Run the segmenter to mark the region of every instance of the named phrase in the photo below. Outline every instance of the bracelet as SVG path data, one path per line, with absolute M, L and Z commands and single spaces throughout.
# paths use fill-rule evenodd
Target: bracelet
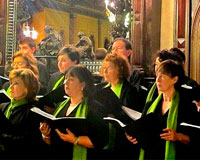
M 45 136 L 42 132 L 42 138 L 47 139 L 51 138 L 49 137 L 51 136 Z
M 75 139 L 74 145 L 77 145 L 79 141 L 80 137 L 76 137 L 76 141 Z

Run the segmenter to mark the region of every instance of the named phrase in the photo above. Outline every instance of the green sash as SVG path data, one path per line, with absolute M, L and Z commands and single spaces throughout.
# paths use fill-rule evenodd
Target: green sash
M 108 124 L 109 128 L 109 140 L 105 147 L 104 148 L 104 149 L 109 150 L 114 150 L 116 135 L 116 130 L 115 126 L 111 123 Z
M 168 128 L 172 129 L 176 131 L 177 127 L 178 110 L 179 100 L 180 100 L 179 95 L 180 94 L 176 91 L 175 91 L 171 104 L 168 115 L 167 120 L 167 128 Z M 171 141 L 166 141 L 165 150 L 165 160 L 171 159 L 175 159 L 176 152 L 175 147 L 175 143 Z M 162 98 L 162 94 L 159 94 L 159 95 L 150 107 L 147 112 L 147 114 L 149 113 L 154 112 L 158 104 Z M 144 153 L 145 153 L 143 149 L 141 149 L 140 153 L 139 160 L 143 160 L 144 158 Z
M 4 114 L 5 114 L 6 118 L 9 119 L 14 109 L 15 108 L 24 104 L 28 103 L 29 102 L 25 99 L 20 100 L 16 101 L 17 100 L 12 99 L 10 104 L 6 110 Z
M 157 85 L 156 87 L 156 83 L 154 83 L 149 92 L 146 99 L 146 103 L 150 102 L 151 101 L 152 101 L 153 96 L 155 92 Z
M 78 145 L 74 145 L 73 150 L 73 160 L 86 160 L 87 158 L 87 149 L 88 148 L 84 147 Z M 87 113 L 87 101 L 89 101 L 85 98 L 81 104 L 79 106 L 75 115 L 75 117 L 86 117 Z
M 11 93 L 11 92 L 10 85 L 6 92 L 10 97 Z
M 73 160 L 86 160 L 87 158 L 87 149 L 88 148 L 84 147 L 78 145 L 74 145 L 73 148 Z M 76 112 L 75 117 L 86 117 L 87 115 L 87 100 L 88 102 L 87 98 L 83 98 L 85 99 L 80 103 Z M 69 97 L 68 99 L 67 99 L 60 104 L 54 113 L 54 116 L 57 116 L 60 111 L 66 106 L 70 99 Z
M 116 129 L 113 124 L 109 123 L 109 140 L 108 144 L 104 147 L 104 149 L 113 150 L 115 145 L 116 133 Z M 120 81 L 120 84 L 119 82 L 113 91 L 118 98 L 120 99 L 122 87 L 123 85 L 123 81 Z M 109 87 L 112 85 L 109 83 L 103 88 Z
M 64 79 L 64 75 L 60 77 L 60 78 L 55 84 L 52 90 L 52 91 L 56 89 Z
M 67 99 L 60 103 L 58 107 L 56 109 L 53 114 L 56 118 L 57 116 L 64 107 L 66 107 L 67 103 L 69 102 L 70 98 L 67 98 Z
M 123 85 L 123 81 L 120 81 L 116 86 L 113 91 L 118 98 L 120 98 L 121 94 L 121 92 Z M 109 83 L 103 88 L 111 87 L 111 84 Z

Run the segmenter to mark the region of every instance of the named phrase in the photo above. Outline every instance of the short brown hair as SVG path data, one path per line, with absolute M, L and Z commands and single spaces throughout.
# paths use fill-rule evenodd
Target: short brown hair
M 57 58 L 61 55 L 67 55 L 71 61 L 75 62 L 73 61 L 76 61 L 76 64 L 79 64 L 80 62 L 80 54 L 78 50 L 75 46 L 69 45 L 67 45 L 62 48 L 60 50 L 57 56 Z
M 19 44 L 27 44 L 30 48 L 34 48 L 32 47 L 36 48 L 36 45 L 33 39 L 29 37 L 24 37 L 23 39 L 19 40 Z
M 103 61 L 100 71 L 101 75 L 103 75 L 104 67 L 105 62 L 111 62 L 115 65 L 118 70 L 119 74 L 119 78 L 122 79 L 127 79 L 130 75 L 130 65 L 127 58 L 125 56 L 117 54 L 110 53 L 109 55 L 108 53 Z
M 14 78 L 18 77 L 22 80 L 24 84 L 27 89 L 28 92 L 26 98 L 28 101 L 32 101 L 36 99 L 35 98 L 38 92 L 40 87 L 39 88 L 39 83 L 38 79 L 33 72 L 29 69 L 15 69 L 17 70 L 12 70 L 9 75 L 9 79 L 12 80 Z
M 126 50 L 132 50 L 132 46 L 130 42 L 131 41 L 129 41 L 126 39 L 122 37 L 121 37 L 114 39 L 113 43 L 112 43 L 113 45 L 116 41 L 120 41 L 124 42 Z
M 178 81 L 176 82 L 175 87 L 176 88 L 180 87 L 182 83 L 185 76 L 183 66 L 181 65 L 177 62 L 173 60 L 169 60 L 171 59 L 163 61 L 162 61 L 158 68 L 157 67 L 156 74 L 161 73 L 167 75 L 172 78 L 176 77 L 176 76 L 178 77 Z

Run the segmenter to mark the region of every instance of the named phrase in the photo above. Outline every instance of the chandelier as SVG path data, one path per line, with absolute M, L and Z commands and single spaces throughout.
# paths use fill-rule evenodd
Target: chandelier
M 38 36 L 38 32 L 33 28 L 35 27 L 30 27 L 27 22 L 23 25 L 23 33 L 25 37 L 30 37 L 35 40 L 35 38 L 36 40 Z
M 130 0 L 105 0 L 106 14 L 108 18 L 108 19 L 112 24 L 110 29 L 110 33 L 114 39 L 118 37 L 122 37 L 126 38 L 128 37 L 128 33 L 130 28 L 131 16 L 132 7 L 131 2 Z

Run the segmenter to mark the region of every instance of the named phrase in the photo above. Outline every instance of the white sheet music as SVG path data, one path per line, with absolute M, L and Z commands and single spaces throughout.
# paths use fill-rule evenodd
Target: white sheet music
M 183 122 L 181 123 L 179 123 L 181 124 L 179 125 L 192 127 L 200 129 L 200 126 L 187 123 Z
M 125 127 L 126 125 L 119 120 L 115 118 L 109 117 L 105 117 L 102 119 L 107 120 L 116 121 L 121 127 Z
M 128 115 L 131 119 L 136 120 L 140 118 L 141 118 L 142 113 L 129 108 L 124 106 L 122 106 L 123 111 Z

